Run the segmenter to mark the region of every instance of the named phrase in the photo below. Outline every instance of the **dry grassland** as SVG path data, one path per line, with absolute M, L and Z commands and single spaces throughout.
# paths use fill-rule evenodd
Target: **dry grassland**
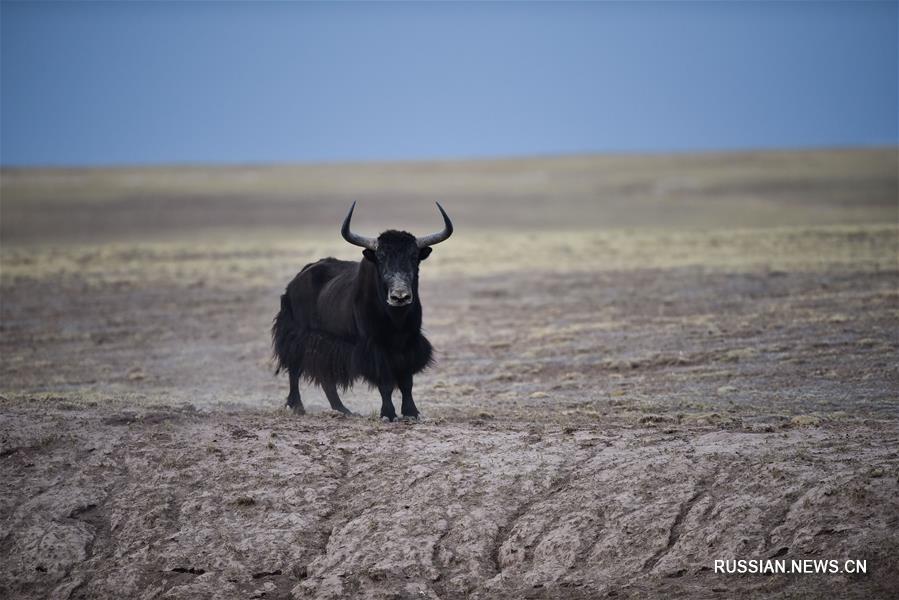
M 899 215 L 896 149 L 673 156 L 573 157 L 450 163 L 2 171 L 0 181 L 0 596 L 22 598 L 364 597 L 369 598 L 821 597 L 886 597 L 896 589 L 899 554 Z M 439 199 L 454 219 L 458 233 L 421 266 L 426 333 L 439 351 L 437 367 L 416 379 L 416 400 L 426 419 L 418 424 L 384 424 L 375 419 L 378 395 L 360 386 L 344 399 L 363 419 L 336 418 L 318 390 L 303 390 L 310 415 L 297 419 L 282 409 L 287 382 L 271 375 L 269 328 L 283 287 L 302 265 L 321 256 L 358 257 L 338 236 L 339 223 L 352 199 L 359 202 L 353 226 L 366 233 L 397 226 L 420 234 L 441 226 L 432 202 Z M 726 576 L 712 572 L 714 558 L 867 558 L 868 574 Z

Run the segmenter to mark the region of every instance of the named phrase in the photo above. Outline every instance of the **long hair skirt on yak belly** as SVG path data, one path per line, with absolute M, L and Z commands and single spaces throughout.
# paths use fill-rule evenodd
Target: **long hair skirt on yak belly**
M 347 389 L 359 378 L 378 388 L 382 401 L 380 416 L 393 422 L 397 417 L 392 400 L 393 390 L 398 387 L 402 396 L 401 414 L 405 418 L 418 419 L 419 412 L 412 397 L 413 376 L 432 364 L 432 346 L 421 333 L 422 308 L 418 295 L 419 264 L 431 254 L 432 246 L 449 238 L 453 231 L 451 220 L 441 206 L 436 203 L 444 221 L 444 230 L 420 238 L 403 231 L 389 230 L 372 239 L 351 232 L 350 223 L 356 203 L 352 204 L 340 231 L 347 242 L 363 248 L 363 259 L 357 262 L 325 258 L 305 266 L 287 286 L 272 328 L 274 354 L 277 364 L 276 374 L 286 370 L 289 377 L 288 406 L 299 415 L 304 413 L 299 388 L 300 377 L 322 387 L 332 409 L 348 415 L 353 413 L 343 405 L 337 388 Z

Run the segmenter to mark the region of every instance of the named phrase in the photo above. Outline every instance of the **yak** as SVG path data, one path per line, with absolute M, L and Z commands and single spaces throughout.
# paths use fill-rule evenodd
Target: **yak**
M 395 388 L 399 388 L 402 398 L 401 413 L 403 418 L 418 419 L 419 413 L 412 396 L 413 376 L 433 363 L 433 348 L 422 332 L 422 307 L 418 294 L 419 264 L 431 254 L 432 246 L 449 238 L 453 232 L 452 222 L 441 205 L 436 203 L 444 221 L 444 230 L 418 238 L 405 231 L 387 230 L 374 239 L 353 233 L 350 226 L 355 205 L 354 201 L 343 223 L 341 233 L 346 242 L 364 248 L 361 261 L 346 261 L 328 257 L 306 265 L 287 286 L 271 329 L 277 374 L 285 370 L 289 377 L 288 407 L 298 414 L 305 414 L 298 386 L 300 378 L 322 387 L 332 409 L 348 415 L 354 414 L 343 405 L 337 389 L 345 390 L 360 378 L 379 390 L 382 402 L 380 417 L 390 421 L 398 419 L 391 397 Z

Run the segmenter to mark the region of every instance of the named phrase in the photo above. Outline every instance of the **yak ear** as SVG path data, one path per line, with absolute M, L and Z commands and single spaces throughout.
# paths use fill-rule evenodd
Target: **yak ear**
M 419 254 L 419 260 L 422 261 L 426 259 L 431 253 L 432 252 L 432 248 L 428 246 L 425 247 L 420 249 Z
M 364 258 L 372 262 L 372 263 L 376 263 L 377 261 L 375 252 L 369 249 L 365 249 L 364 251 L 363 249 L 363 254 Z

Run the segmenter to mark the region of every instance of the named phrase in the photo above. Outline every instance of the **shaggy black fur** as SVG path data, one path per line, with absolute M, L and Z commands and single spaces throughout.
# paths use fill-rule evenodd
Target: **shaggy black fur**
M 355 262 L 326 258 L 305 266 L 290 283 L 281 298 L 281 306 L 272 326 L 273 349 L 278 371 L 285 370 L 289 373 L 290 387 L 287 404 L 297 412 L 304 412 L 297 384 L 301 377 L 322 387 L 333 409 L 350 414 L 337 395 L 337 388 L 346 389 L 360 378 L 379 389 L 382 397 L 381 416 L 394 421 L 396 413 L 390 396 L 397 386 L 402 394 L 402 416 L 415 418 L 419 415 L 412 396 L 412 376 L 432 364 L 432 346 L 421 333 L 422 309 L 418 296 L 418 264 L 430 254 L 431 248 L 418 249 L 414 236 L 406 232 L 388 231 L 379 236 L 377 251 L 365 250 L 363 260 Z M 392 281 L 399 276 L 411 286 L 412 302 L 404 306 L 391 306 L 387 300 Z

